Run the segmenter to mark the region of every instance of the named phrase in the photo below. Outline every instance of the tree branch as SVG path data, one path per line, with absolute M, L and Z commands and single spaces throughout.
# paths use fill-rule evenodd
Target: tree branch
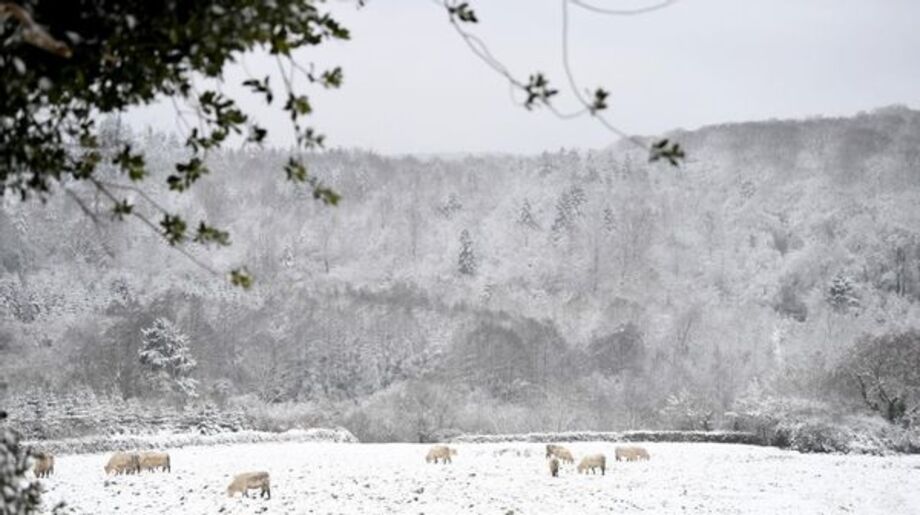
M 664 0 L 659 3 L 645 7 L 630 9 L 612 9 L 599 7 L 588 3 L 583 0 L 569 0 L 572 4 L 587 10 L 600 14 L 622 16 L 631 16 L 644 14 L 665 8 L 677 3 L 678 0 Z
M 6 18 L 11 16 L 18 21 L 21 26 L 21 30 L 22 40 L 31 45 L 63 58 L 70 58 L 72 55 L 72 51 L 67 44 L 53 37 L 43 28 L 34 21 L 29 13 L 24 8 L 17 4 L 10 2 L 0 3 L 0 21 L 5 21 Z

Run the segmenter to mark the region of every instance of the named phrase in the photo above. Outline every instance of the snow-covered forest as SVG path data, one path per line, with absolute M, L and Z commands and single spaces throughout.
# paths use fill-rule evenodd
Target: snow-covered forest
M 175 410 L 205 407 L 249 416 L 260 429 L 342 425 L 363 441 L 435 441 L 459 433 L 648 429 L 710 429 L 775 430 L 787 420 L 835 431 L 859 427 L 882 433 L 906 428 L 919 416 L 920 278 L 920 112 L 891 106 L 852 117 L 728 124 L 672 134 L 687 148 L 688 161 L 680 168 L 647 163 L 647 153 L 625 143 L 594 152 L 564 149 L 535 156 L 387 157 L 357 150 L 328 150 L 311 158 L 310 169 L 343 195 L 339 207 L 326 207 L 276 174 L 287 154 L 262 149 L 224 150 L 210 154 L 211 174 L 183 196 L 170 193 L 160 179 L 149 183 L 157 202 L 230 229 L 232 246 L 194 255 L 222 267 L 246 264 L 256 281 L 249 292 L 232 287 L 164 244 L 158 235 L 110 220 L 108 208 L 98 207 L 95 223 L 68 194 L 22 203 L 7 195 L 0 213 L 0 373 L 11 418 L 53 403 Z M 170 135 L 133 130 L 111 118 L 104 123 L 103 148 L 129 139 L 148 156 L 150 169 L 164 176 L 186 150 Z M 87 184 L 65 184 L 92 210 L 103 204 Z M 48 437 L 80 436 L 100 427 L 71 424 Z M 96 173 L 120 181 L 116 171 Z

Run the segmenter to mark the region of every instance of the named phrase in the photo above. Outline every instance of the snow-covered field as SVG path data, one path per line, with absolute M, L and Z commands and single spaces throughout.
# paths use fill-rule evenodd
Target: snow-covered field
M 645 443 L 652 456 L 649 462 L 616 463 L 611 459 L 615 444 L 604 442 L 570 444 L 576 460 L 588 453 L 603 452 L 609 456 L 607 476 L 578 475 L 572 465 L 566 466 L 558 478 L 549 477 L 542 444 L 456 444 L 459 453 L 449 465 L 426 464 L 424 458 L 429 446 L 400 444 L 272 443 L 171 449 L 173 472 L 106 478 L 102 470 L 107 456 L 100 454 L 58 457 L 55 475 L 44 481 L 48 506 L 64 499 L 76 513 L 254 514 L 423 513 L 551 514 L 626 513 L 818 513 L 897 514 L 920 513 L 920 456 L 886 457 L 800 454 L 776 449 L 739 445 L 687 443 Z M 272 499 L 226 497 L 231 473 L 264 469 L 271 473 Z

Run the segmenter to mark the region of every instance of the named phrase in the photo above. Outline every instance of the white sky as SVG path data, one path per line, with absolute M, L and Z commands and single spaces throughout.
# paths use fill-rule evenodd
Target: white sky
M 606 17 L 571 6 L 571 53 L 575 76 L 584 89 L 602 85 L 613 92 L 608 117 L 628 133 L 649 134 L 722 122 L 821 115 L 846 115 L 895 103 L 920 107 L 920 0 L 683 0 L 668 8 L 638 17 Z M 325 94 L 303 85 L 314 104 L 313 122 L 332 147 L 359 147 L 384 153 L 535 152 L 562 147 L 598 148 L 613 142 L 613 137 L 593 120 L 561 121 L 544 110 L 529 112 L 510 102 L 508 84 L 474 56 L 450 26 L 443 10 L 429 0 L 372 0 L 360 11 L 352 3 L 334 2 L 334 10 L 352 32 L 352 40 L 310 49 L 297 55 L 299 63 L 316 62 L 318 66 L 342 65 L 346 76 L 343 88 Z M 470 0 L 481 21 L 471 29 L 488 43 L 494 55 L 521 79 L 534 71 L 543 71 L 560 90 L 566 84 L 561 66 L 561 0 Z M 230 71 L 224 90 L 243 100 L 243 106 L 270 129 L 271 143 L 284 146 L 291 141 L 290 124 L 277 102 L 271 110 L 231 85 L 246 78 L 239 68 Z M 176 130 L 173 105 L 165 103 L 129 113 L 128 120 L 137 127 Z M 255 55 L 246 57 L 247 68 L 258 77 L 277 69 L 273 58 Z M 650 3 L 630 0 L 592 0 L 596 6 L 633 7 Z M 560 106 L 573 106 L 571 97 L 560 95 Z

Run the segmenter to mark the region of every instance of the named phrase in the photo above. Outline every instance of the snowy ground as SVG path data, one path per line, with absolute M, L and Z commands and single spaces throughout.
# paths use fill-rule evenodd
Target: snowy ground
M 103 454 L 62 456 L 56 461 L 56 475 L 44 480 L 47 504 L 66 499 L 75 513 L 104 514 L 116 513 L 229 514 L 448 513 L 526 514 L 603 513 L 836 513 L 881 514 L 920 513 L 920 456 L 873 457 L 869 456 L 807 455 L 775 449 L 740 445 L 686 443 L 650 443 L 651 462 L 612 463 L 613 443 L 600 442 L 570 444 L 576 460 L 588 453 L 603 452 L 609 456 L 607 476 L 577 475 L 573 466 L 566 466 L 558 478 L 549 477 L 542 444 L 460 444 L 452 465 L 426 464 L 424 458 L 429 446 L 405 444 L 270 443 L 171 449 L 173 472 L 106 478 L 102 470 L 107 457 Z M 272 476 L 272 500 L 226 498 L 226 488 L 232 473 L 266 469 Z

